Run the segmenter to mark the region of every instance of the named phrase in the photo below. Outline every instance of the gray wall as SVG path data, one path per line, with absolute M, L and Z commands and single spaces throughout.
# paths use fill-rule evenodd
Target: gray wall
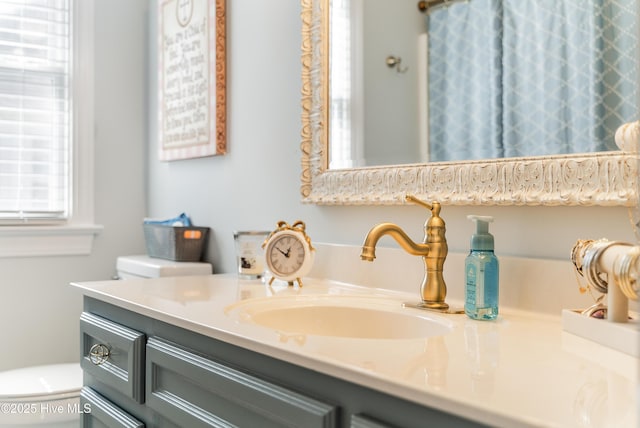
M 147 6 L 155 11 L 155 0 L 96 0 L 96 105 L 95 202 L 96 222 L 105 226 L 97 238 L 91 256 L 73 257 L 0 259 L 0 347 L 0 370 L 28 365 L 78 360 L 78 318 L 81 308 L 81 297 L 68 286 L 69 282 L 111 278 L 117 255 L 144 253 L 140 220 L 146 215 L 164 217 L 187 211 L 197 223 L 214 229 L 207 256 L 217 272 L 234 272 L 233 229 L 273 228 L 278 220 L 305 219 L 312 238 L 319 242 L 360 244 L 370 226 L 381 221 L 396 221 L 418 240 L 427 214 L 418 207 L 330 207 L 301 205 L 299 194 L 300 158 L 300 8 L 298 0 L 228 0 L 228 155 L 162 164 L 157 159 L 155 115 L 155 37 L 147 38 L 155 33 L 155 18 L 151 16 L 151 28 L 147 28 Z M 467 251 L 472 224 L 465 219 L 468 213 L 495 215 L 497 223 L 493 225 L 498 254 L 565 259 L 576 239 L 585 237 L 635 240 L 624 208 L 517 207 L 444 207 L 443 214 L 448 226 L 448 237 L 451 251 Z M 361 261 L 353 260 L 355 269 Z
M 419 93 L 418 88 L 420 73 L 427 74 L 426 70 L 418 70 L 418 35 L 426 31 L 425 16 L 417 10 L 416 2 L 412 0 L 399 1 L 395 0 L 377 1 L 363 0 L 363 20 L 364 44 L 363 67 L 365 121 L 364 137 L 365 143 L 364 156 L 369 166 L 412 163 L 421 162 L 420 144 L 427 144 L 420 141 Z M 403 73 L 388 67 L 385 62 L 388 55 L 400 57 Z
M 95 149 L 95 221 L 104 226 L 103 232 L 96 238 L 91 256 L 70 257 L 0 258 L 0 370 L 32 365 L 79 360 L 78 320 L 81 309 L 81 296 L 68 285 L 71 281 L 107 279 L 114 275 L 115 260 L 118 255 L 144 253 L 144 245 L 140 224 L 146 210 L 144 194 L 146 153 L 146 100 L 146 70 L 147 0 L 98 0 L 96 4 L 95 43 L 95 110 L 96 126 Z
M 422 238 L 422 226 L 427 217 L 425 210 L 418 207 L 346 207 L 312 206 L 301 204 L 299 195 L 301 107 L 300 6 L 298 0 L 235 0 L 227 2 L 228 37 L 228 154 L 220 157 L 162 163 L 157 160 L 156 126 L 153 121 L 150 131 L 149 172 L 149 214 L 153 216 L 171 216 L 186 210 L 197 224 L 212 226 L 213 233 L 208 256 L 217 272 L 234 272 L 234 262 L 233 229 L 273 228 L 278 220 L 303 219 L 314 241 L 360 245 L 369 227 L 380 221 L 398 222 L 416 239 Z M 578 238 L 601 238 L 635 240 L 625 208 L 581 207 L 444 207 L 442 214 L 447 223 L 450 250 L 466 252 L 473 225 L 466 218 L 466 214 L 494 215 L 497 221 L 492 225 L 498 254 L 567 260 L 572 246 Z M 151 90 L 150 104 L 152 115 L 157 105 Z M 150 67 L 155 69 L 155 53 L 151 47 Z M 380 243 L 391 246 L 394 242 L 385 237 Z M 156 88 L 153 74 L 149 80 L 150 88 Z M 355 269 L 361 261 L 353 260 Z

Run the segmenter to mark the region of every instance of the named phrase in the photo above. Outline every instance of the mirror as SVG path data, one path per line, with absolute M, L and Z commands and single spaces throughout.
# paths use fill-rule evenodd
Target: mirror
M 486 204 L 505 205 L 633 205 L 636 199 L 635 190 L 637 170 L 637 159 L 635 155 L 618 151 L 572 154 L 525 156 L 465 161 L 416 162 L 386 166 L 353 167 L 338 169 L 329 169 L 330 112 L 330 80 L 329 31 L 330 25 L 329 0 L 302 0 L 302 144 L 302 166 L 301 191 L 304 202 L 324 204 L 400 204 L 404 193 L 409 192 L 427 200 L 436 200 L 449 205 Z M 391 148 L 403 141 L 390 137 L 386 144 Z M 395 62 L 388 67 L 398 67 L 400 73 L 407 64 Z
M 637 0 L 471 0 L 434 0 L 418 2 L 414 0 L 331 0 L 329 16 L 329 169 L 436 161 L 476 160 L 509 157 L 564 154 L 617 150 L 614 138 L 617 127 L 638 118 L 638 25 Z

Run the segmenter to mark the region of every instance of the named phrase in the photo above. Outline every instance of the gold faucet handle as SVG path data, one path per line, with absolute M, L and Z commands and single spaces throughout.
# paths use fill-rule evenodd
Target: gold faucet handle
M 424 207 L 431 211 L 433 216 L 438 216 L 440 211 L 440 203 L 434 202 L 430 204 L 422 200 L 411 194 L 405 194 L 405 200 L 416 204 Z
M 423 201 L 415 196 L 409 193 L 405 194 L 405 201 L 414 203 L 418 205 L 422 206 L 430 210 L 432 209 L 432 205 L 428 204 L 427 202 Z

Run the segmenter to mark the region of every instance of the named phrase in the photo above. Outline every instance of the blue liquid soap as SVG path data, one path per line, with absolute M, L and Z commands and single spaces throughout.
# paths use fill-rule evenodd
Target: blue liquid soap
M 471 239 L 471 250 L 465 261 L 466 286 L 465 291 L 465 312 L 470 318 L 480 320 L 492 320 L 497 318 L 498 314 L 499 288 L 499 264 L 494 252 L 494 240 L 492 235 L 488 233 L 488 223 L 493 221 L 493 217 L 477 216 L 468 216 L 469 219 L 476 222 L 477 228 L 476 232 Z

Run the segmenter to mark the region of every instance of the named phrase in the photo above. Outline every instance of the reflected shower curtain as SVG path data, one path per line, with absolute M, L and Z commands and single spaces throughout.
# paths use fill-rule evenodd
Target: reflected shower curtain
M 614 134 L 619 125 L 638 119 L 638 25 L 638 0 L 472 0 L 432 12 L 428 17 L 430 62 L 433 66 L 429 71 L 431 161 L 543 155 L 615 150 Z
M 501 37 L 502 6 L 500 0 L 473 0 L 433 11 L 428 15 L 429 59 L 428 83 L 429 89 L 429 140 L 431 161 L 493 158 L 502 156 L 502 79 L 501 62 L 502 54 Z

